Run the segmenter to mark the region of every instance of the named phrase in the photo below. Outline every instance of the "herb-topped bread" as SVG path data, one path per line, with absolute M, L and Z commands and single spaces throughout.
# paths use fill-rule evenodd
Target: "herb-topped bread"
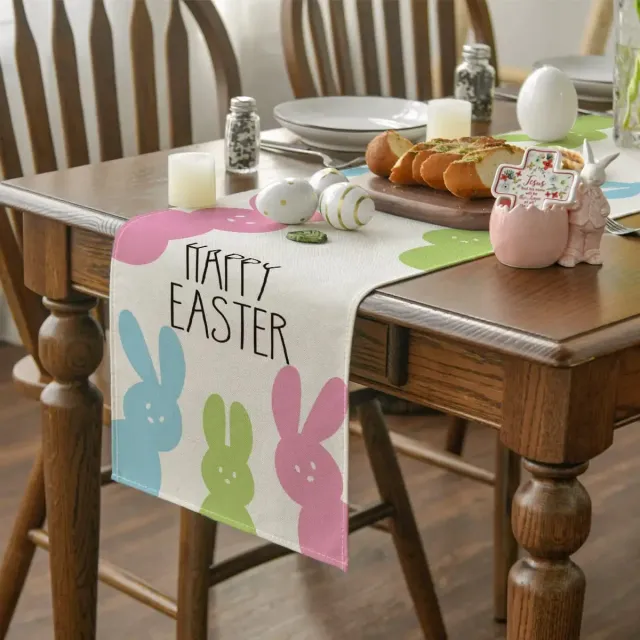
M 461 158 L 457 159 L 449 165 L 444 173 L 443 178 L 446 189 L 456 196 L 462 198 L 487 198 L 492 197 L 491 189 L 497 169 L 502 164 L 516 164 L 520 162 L 524 154 L 524 149 L 503 143 L 498 145 L 475 148 Z
M 396 185 L 429 187 L 438 190 L 448 191 L 459 198 L 492 198 L 491 189 L 496 170 L 500 164 L 518 164 L 524 155 L 524 149 L 507 144 L 504 140 L 488 136 L 468 137 L 453 139 L 435 139 L 414 145 L 395 132 L 389 131 L 373 140 L 367 148 L 366 161 L 369 168 L 375 174 L 386 177 Z M 579 153 L 562 148 L 563 168 L 579 170 L 583 167 L 583 160 Z

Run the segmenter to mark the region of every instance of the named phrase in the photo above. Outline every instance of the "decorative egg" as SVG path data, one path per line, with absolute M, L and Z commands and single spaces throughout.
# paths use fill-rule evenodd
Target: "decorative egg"
M 337 183 L 324 190 L 321 195 L 319 205 L 319 210 L 324 220 L 334 228 L 346 230 L 356 230 L 367 224 L 373 217 L 375 213 L 375 207 L 372 197 L 362 188 L 353 184 L 343 183 Z
M 318 196 L 327 188 L 332 185 L 335 184 L 348 182 L 348 178 L 343 174 L 334 168 L 325 168 L 313 174 L 313 175 L 309 180 L 309 182 L 314 189 Z
M 569 76 L 555 67 L 543 66 L 532 73 L 523 84 L 519 93 L 517 104 L 517 116 L 522 131 L 529 137 L 536 141 L 545 142 L 552 142 L 560 140 L 567 135 L 575 123 L 578 111 L 578 99 L 576 90 Z
M 256 197 L 255 206 L 260 213 L 274 221 L 289 225 L 305 223 L 312 217 L 316 210 L 318 198 L 313 188 L 307 180 L 296 178 L 288 178 L 270 184 L 262 189 Z

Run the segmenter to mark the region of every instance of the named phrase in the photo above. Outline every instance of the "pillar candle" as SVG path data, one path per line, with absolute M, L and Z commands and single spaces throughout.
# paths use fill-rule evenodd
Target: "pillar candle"
M 168 201 L 170 206 L 182 209 L 197 209 L 214 207 L 216 203 L 216 180 L 214 156 L 210 153 L 198 152 L 186 152 L 168 155 Z
M 443 138 L 450 139 L 471 136 L 472 105 L 469 101 L 446 98 L 442 99 L 431 100 L 428 104 L 427 119 L 427 140 L 435 138 Z

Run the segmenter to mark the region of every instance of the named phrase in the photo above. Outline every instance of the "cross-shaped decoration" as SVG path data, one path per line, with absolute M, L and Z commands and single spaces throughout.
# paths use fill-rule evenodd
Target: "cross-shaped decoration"
M 498 167 L 492 187 L 492 193 L 496 198 L 499 204 L 504 204 L 506 199 L 511 209 L 516 205 L 533 206 L 542 209 L 555 205 L 568 205 L 574 203 L 576 198 L 576 190 L 579 183 L 579 174 L 575 171 L 562 169 L 562 155 L 560 150 L 531 147 L 526 150 L 522 162 L 518 165 L 503 164 Z

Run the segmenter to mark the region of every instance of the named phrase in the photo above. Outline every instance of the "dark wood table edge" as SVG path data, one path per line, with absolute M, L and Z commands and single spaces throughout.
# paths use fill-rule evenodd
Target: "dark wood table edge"
M 553 367 L 567 367 L 576 366 L 589 360 L 637 346 L 640 333 L 640 316 L 636 316 L 594 332 L 582 334 L 565 341 L 555 341 L 535 334 L 517 331 L 503 325 L 494 324 L 446 310 L 416 304 L 388 292 L 382 288 L 365 297 L 359 308 L 359 315 L 401 326 L 407 326 L 407 309 L 412 308 L 410 328 L 423 329 L 439 336 L 454 339 L 485 348 L 489 348 L 506 355 L 512 355 Z M 126 220 L 116 215 L 84 206 L 75 205 L 49 196 L 45 196 L 6 181 L 0 183 L 0 205 L 48 218 L 71 227 L 82 229 L 107 237 L 113 237 Z M 425 274 L 415 278 L 429 277 Z M 97 224 L 98 218 L 104 224 Z M 496 259 L 491 256 L 483 259 Z

